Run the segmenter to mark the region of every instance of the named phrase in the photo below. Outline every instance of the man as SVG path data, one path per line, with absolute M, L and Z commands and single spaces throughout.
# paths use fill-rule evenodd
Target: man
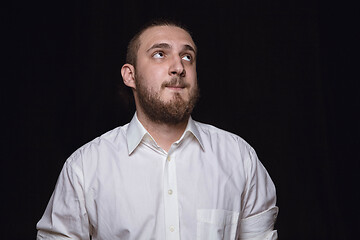
M 196 66 L 196 58 L 197 48 L 188 31 L 183 27 L 172 22 L 161 21 L 152 23 L 139 32 L 129 43 L 126 63 L 121 70 L 124 83 L 133 90 L 136 108 L 136 112 L 130 123 L 106 133 L 77 150 L 66 162 L 44 215 L 37 225 L 39 239 L 159 239 L 277 239 L 277 232 L 273 230 L 277 213 L 275 187 L 265 169 L 259 161 L 254 150 L 240 137 L 212 126 L 193 121 L 190 115 L 198 97 Z

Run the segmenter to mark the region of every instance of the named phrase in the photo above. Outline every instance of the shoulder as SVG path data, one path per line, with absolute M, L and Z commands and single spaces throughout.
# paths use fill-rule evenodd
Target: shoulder
M 67 159 L 66 164 L 69 165 L 77 164 L 81 159 L 92 159 L 97 157 L 100 155 L 109 154 L 109 152 L 113 152 L 120 151 L 127 148 L 126 139 L 126 131 L 128 124 L 115 128 L 105 133 L 89 142 L 85 144 L 79 148 Z
M 240 176 L 244 176 L 246 179 L 250 179 L 259 169 L 263 169 L 261 164 L 253 147 L 248 143 L 241 137 L 235 134 L 230 132 L 211 125 L 198 122 L 195 122 L 203 143 L 206 155 L 213 159 L 216 159 L 219 164 L 225 168 L 230 168 L 228 172 L 236 171 L 240 171 Z M 237 174 L 233 174 L 234 177 Z
M 241 137 L 236 134 L 230 132 L 219 128 L 212 125 L 194 121 L 197 128 L 202 139 L 203 139 L 204 145 L 210 144 L 212 146 L 216 145 L 220 145 L 223 147 L 228 147 L 233 148 L 235 147 L 242 152 L 244 151 L 247 152 L 254 152 L 254 149 Z

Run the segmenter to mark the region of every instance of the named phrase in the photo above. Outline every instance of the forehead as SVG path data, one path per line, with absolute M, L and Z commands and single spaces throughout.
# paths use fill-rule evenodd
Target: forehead
M 140 46 L 139 50 L 145 50 L 149 49 L 152 45 L 160 43 L 167 43 L 170 45 L 175 47 L 179 46 L 189 45 L 196 49 L 195 43 L 193 41 L 189 33 L 183 29 L 175 26 L 155 26 L 149 28 L 142 33 L 139 38 L 140 42 Z

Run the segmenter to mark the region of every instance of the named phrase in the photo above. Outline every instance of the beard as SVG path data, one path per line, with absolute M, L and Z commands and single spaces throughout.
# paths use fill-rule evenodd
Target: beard
M 159 92 L 154 92 L 142 85 L 143 79 L 141 75 L 138 75 L 136 81 L 136 89 L 138 97 L 139 102 L 144 112 L 151 121 L 158 123 L 163 123 L 167 124 L 174 125 L 187 121 L 194 108 L 199 97 L 199 91 L 198 87 L 196 83 L 192 89 L 190 89 L 189 100 L 184 100 L 179 93 L 174 93 L 172 98 L 166 102 L 162 100 Z M 185 83 L 181 77 L 173 77 L 170 81 L 164 82 L 161 86 L 162 90 L 169 86 L 180 86 L 188 89 L 190 85 Z

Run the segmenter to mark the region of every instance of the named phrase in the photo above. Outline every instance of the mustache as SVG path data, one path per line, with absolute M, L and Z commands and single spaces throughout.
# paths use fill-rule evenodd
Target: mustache
M 186 88 L 190 86 L 189 84 L 185 82 L 183 78 L 178 77 L 174 77 L 168 81 L 162 83 L 161 87 L 163 88 L 168 87 L 177 87 Z

